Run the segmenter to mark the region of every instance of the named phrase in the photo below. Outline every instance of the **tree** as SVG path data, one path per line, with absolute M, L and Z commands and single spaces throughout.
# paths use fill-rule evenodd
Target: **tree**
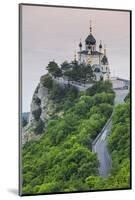
M 47 67 L 48 72 L 53 76 L 54 76 L 55 79 L 58 75 L 59 78 L 62 74 L 62 72 L 58 65 L 55 61 L 51 61 L 51 63 L 50 61 Z
M 29 141 L 23 145 L 22 157 L 23 159 L 23 193 L 27 194 L 31 193 L 35 194 L 45 192 L 63 192 L 80 191 L 97 190 L 117 188 L 128 188 L 130 185 L 130 161 L 129 157 L 130 153 L 130 104 L 129 100 L 122 105 L 118 105 L 115 109 L 114 116 L 112 122 L 112 131 L 110 135 L 108 135 L 108 147 L 112 156 L 112 169 L 108 177 L 104 178 L 100 177 L 98 173 L 99 164 L 96 153 L 92 153 L 92 142 L 103 127 L 107 119 L 111 114 L 113 106 L 111 105 L 114 98 L 110 83 L 108 82 L 99 81 L 99 84 L 95 83 L 94 89 L 90 90 L 87 94 L 83 92 L 79 93 L 74 87 L 70 86 L 63 87 L 58 84 L 53 84 L 52 89 L 51 87 L 49 98 L 56 106 L 59 106 L 59 111 L 64 111 L 63 115 L 48 119 L 47 124 L 42 123 L 41 119 L 39 118 L 40 114 L 40 110 L 36 110 L 35 115 L 37 119 L 35 125 L 35 129 L 32 133 L 35 131 L 36 134 L 42 134 L 44 130 L 43 125 L 47 127 L 46 131 L 39 140 L 34 141 Z M 65 107 L 65 101 L 69 101 L 66 108 Z M 40 104 L 39 98 L 35 100 Z M 82 76 L 77 74 L 77 78 Z M 56 109 L 54 114 L 57 114 Z M 79 72 L 80 68 L 76 71 Z
M 56 83 L 54 84 L 53 85 L 53 89 L 52 87 L 51 94 L 50 95 L 52 100 L 55 100 L 56 103 L 57 99 L 59 101 L 63 98 L 65 94 L 65 90 L 64 87 L 60 86 L 60 85 Z
M 51 89 L 53 84 L 53 82 L 52 78 L 49 74 L 45 74 L 47 75 L 42 76 L 40 80 L 44 87 L 48 87 L 46 88 Z
M 62 77 L 62 70 L 59 68 L 57 68 L 55 72 L 55 77 L 59 77 L 57 78 Z
M 68 77 L 70 79 L 68 80 L 74 81 L 78 81 L 85 84 L 87 81 L 90 82 L 92 81 L 94 77 L 92 69 L 90 65 L 80 64 L 77 63 L 79 62 L 74 62 L 69 66 L 73 66 L 69 68 L 71 69 L 69 70 L 64 72 L 64 75 Z
M 72 66 L 66 61 L 64 61 L 61 65 L 61 69 L 64 71 L 70 70 Z
M 90 176 L 86 178 L 86 183 L 89 185 L 89 189 L 94 190 L 96 190 L 103 189 L 105 184 L 105 181 L 102 177 L 98 176 Z
M 87 95 L 95 95 L 97 93 L 103 93 L 101 92 L 109 93 L 113 93 L 114 95 L 114 92 L 112 88 L 112 83 L 109 81 L 99 81 L 95 82 L 95 83 L 92 87 L 87 89 L 86 92 Z

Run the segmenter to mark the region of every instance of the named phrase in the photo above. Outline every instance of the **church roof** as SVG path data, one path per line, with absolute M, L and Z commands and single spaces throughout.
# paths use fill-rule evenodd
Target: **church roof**
M 96 43 L 96 41 L 92 34 L 90 32 L 90 36 L 89 34 L 85 40 L 85 43 L 88 45 L 95 45 Z
M 103 54 L 97 51 L 93 51 L 92 50 L 91 55 L 103 55 Z M 84 51 L 80 51 L 77 53 L 88 55 L 88 51 L 86 50 L 82 50 Z

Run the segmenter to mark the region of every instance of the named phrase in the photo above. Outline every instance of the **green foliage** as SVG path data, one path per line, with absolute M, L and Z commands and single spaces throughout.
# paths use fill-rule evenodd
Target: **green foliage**
M 131 97 L 130 91 L 127 96 L 126 96 L 124 100 L 125 102 L 130 101 L 130 95 Z
M 107 120 L 111 114 L 113 110 L 113 106 L 108 103 L 102 103 L 100 104 L 99 104 L 98 108 L 97 106 L 93 106 L 90 110 L 90 115 L 94 114 L 98 113 L 96 114 L 101 114 L 102 115 L 103 114 L 106 118 Z
M 35 122 L 33 130 L 36 135 L 41 134 L 42 133 L 44 128 L 44 124 L 42 120 L 40 119 L 39 119 L 36 121 Z
M 122 161 L 124 161 L 124 159 L 128 159 L 130 155 L 130 105 L 128 101 L 127 103 L 120 105 L 117 106 L 115 110 L 115 112 L 113 118 L 113 125 L 112 132 L 108 139 L 108 142 L 109 148 L 111 152 L 114 162 L 118 164 L 119 165 L 121 165 Z
M 51 183 L 42 184 L 39 188 L 39 185 L 36 189 L 38 193 L 47 193 L 45 192 L 50 193 L 55 193 L 60 190 L 60 187 L 58 183 L 56 182 L 49 182 Z
M 55 119 L 50 119 L 47 126 L 47 130 L 38 141 L 34 141 L 28 142 L 24 145 L 23 150 L 23 193 L 40 193 L 81 191 L 85 191 L 95 187 L 95 183 L 89 183 L 91 182 L 89 177 L 98 177 L 98 171 L 99 163 L 96 154 L 92 153 L 91 148 L 93 140 L 102 129 L 106 121 L 111 114 L 112 108 L 112 104 L 114 96 L 112 92 L 104 93 L 105 92 L 99 93 L 95 92 L 95 95 L 91 96 L 83 93 L 79 94 L 78 90 L 76 88 L 69 86 L 62 88 L 58 85 L 54 85 L 50 91 L 50 98 L 59 105 L 59 110 L 64 110 L 63 116 Z M 62 106 L 66 105 L 66 109 Z M 100 84 L 104 84 L 103 82 Z
M 109 135 L 108 140 L 108 147 L 112 156 L 112 168 L 108 178 L 102 178 L 98 176 L 90 176 L 86 178 L 86 182 L 89 186 L 89 188 L 93 190 L 112 189 L 126 188 L 130 188 L 130 180 L 131 176 L 130 171 L 130 100 L 130 96 L 128 95 L 125 103 L 117 106 L 113 115 L 112 126 L 111 134 Z M 96 108 L 93 109 L 96 111 Z
M 99 176 L 90 176 L 86 178 L 86 182 L 88 185 L 90 190 L 95 190 L 93 189 L 97 190 L 101 189 L 102 185 L 103 187 L 104 182 L 103 178 Z
M 51 98 L 52 99 L 57 101 L 58 99 L 58 101 L 64 97 L 66 92 L 65 91 L 63 86 L 62 88 L 59 84 L 55 83 L 53 84 L 53 88 L 52 88 L 50 96 Z
M 79 92 L 77 88 L 73 86 L 69 85 L 63 87 L 56 83 L 54 83 L 52 88 L 50 92 L 50 99 L 53 100 L 56 106 L 56 112 L 60 111 L 61 110 L 66 110 L 74 105 L 75 101 L 77 100 L 79 96 Z
M 59 68 L 58 67 L 55 73 L 55 76 L 59 78 L 60 77 L 62 76 L 62 70 Z
M 95 104 L 102 103 L 108 103 L 112 105 L 113 105 L 114 101 L 114 93 L 110 93 L 102 92 L 103 93 L 98 93 L 94 96 L 94 100 Z
M 70 64 L 66 62 L 65 62 L 61 65 L 62 67 L 63 72 L 64 76 L 68 77 L 68 80 L 71 81 L 77 81 L 85 84 L 87 82 L 93 82 L 93 80 L 94 76 L 93 71 L 90 65 L 80 64 L 76 61 L 75 61 Z
M 99 110 L 102 110 L 101 113 L 103 112 L 107 115 L 105 116 L 109 116 L 112 110 L 112 106 L 111 105 L 113 104 L 114 100 L 114 94 L 112 93 L 108 93 L 102 92 L 104 93 L 98 93 L 93 96 L 87 96 L 85 95 L 81 97 L 79 102 L 77 103 L 75 107 L 76 111 L 77 114 L 82 115 L 85 117 L 87 113 L 88 108 L 92 113 L 92 110 L 90 110 L 92 107 L 97 110 L 98 109 L 97 113 L 99 113 Z M 97 107 L 97 104 L 101 106 Z M 108 111 L 107 109 L 108 107 Z
M 50 61 L 47 67 L 48 72 L 53 76 L 56 78 L 57 77 L 61 77 L 62 75 L 62 71 L 59 67 L 57 63 L 55 61 L 51 61 L 51 63 Z
M 95 95 L 97 93 L 103 93 L 101 92 L 110 93 L 114 93 L 112 87 L 112 83 L 109 81 L 99 81 L 95 82 L 95 83 L 92 87 L 87 89 L 86 94 L 91 95 Z
M 80 102 L 79 100 L 75 106 L 75 113 L 78 115 L 82 115 L 84 118 L 86 115 L 88 110 L 90 110 L 90 109 L 93 105 L 94 104 L 93 97 L 87 96 L 85 95 L 80 97 Z
M 78 139 L 79 139 L 80 144 L 81 144 L 88 147 L 90 149 L 92 149 L 92 142 L 94 139 L 98 134 L 101 130 L 106 121 L 106 119 L 105 115 L 101 114 L 96 114 L 96 113 L 91 115 L 89 114 L 90 117 L 87 119 L 83 120 L 79 127 L 78 128 L 80 132 Z
M 52 77 L 48 74 L 45 75 L 40 78 L 40 82 L 44 85 L 42 86 L 49 88 L 47 89 L 51 89 L 53 84 L 53 82 Z
M 66 61 L 64 61 L 61 65 L 61 69 L 65 71 L 67 71 L 71 69 L 71 65 Z

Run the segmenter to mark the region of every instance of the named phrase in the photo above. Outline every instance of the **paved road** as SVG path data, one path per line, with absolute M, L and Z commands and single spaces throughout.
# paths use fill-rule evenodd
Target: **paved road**
M 111 158 L 108 151 L 107 146 L 107 142 L 106 140 L 107 136 L 110 132 L 112 125 L 112 119 L 110 118 L 102 130 L 97 137 L 93 142 L 92 148 L 93 152 L 97 153 L 98 159 L 100 163 L 99 172 L 100 176 L 105 177 L 107 177 L 109 171 L 111 167 Z M 128 93 L 128 90 L 122 90 L 118 89 L 120 90 L 115 90 L 116 95 L 115 100 L 115 106 L 124 102 L 124 99 Z

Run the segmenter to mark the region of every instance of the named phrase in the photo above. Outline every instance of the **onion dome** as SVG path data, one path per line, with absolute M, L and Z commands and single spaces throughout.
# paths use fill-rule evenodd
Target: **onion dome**
M 88 36 L 85 41 L 86 45 L 95 45 L 96 43 L 96 41 L 92 34 L 88 35 Z
M 92 30 L 91 21 L 90 19 L 90 33 L 85 40 L 86 45 L 95 45 L 96 43 L 96 41 L 92 34 Z

